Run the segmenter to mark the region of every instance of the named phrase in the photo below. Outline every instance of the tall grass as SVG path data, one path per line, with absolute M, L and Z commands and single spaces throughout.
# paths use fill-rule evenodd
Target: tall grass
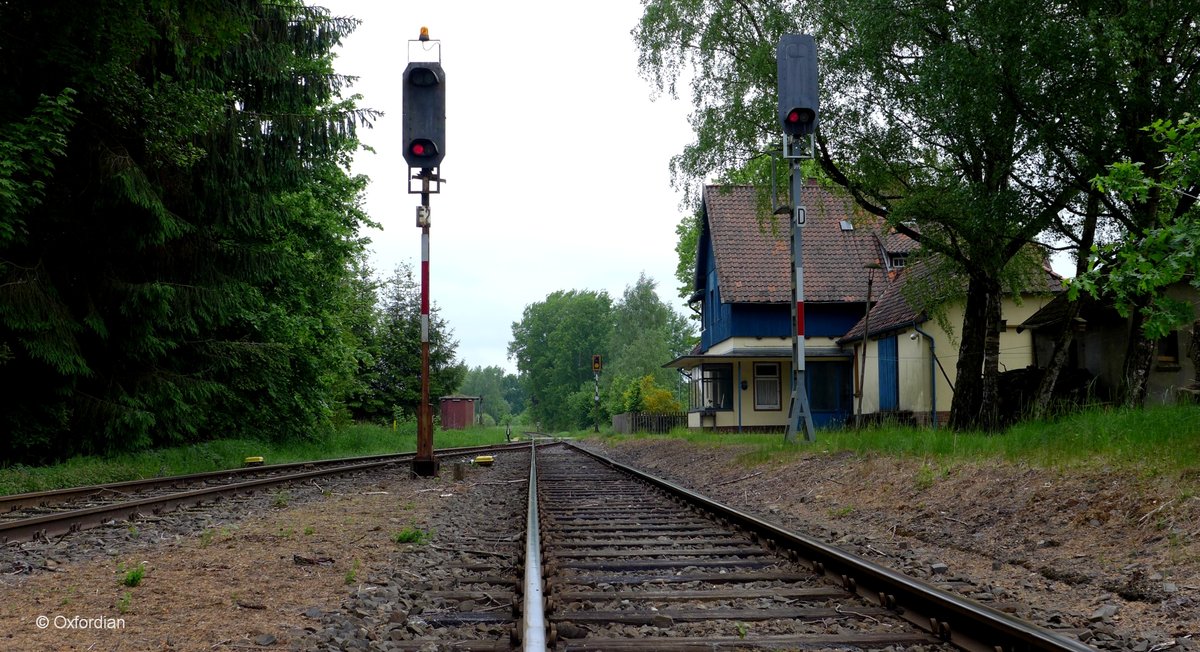
M 1046 468 L 1108 468 L 1137 471 L 1146 475 L 1193 473 L 1200 469 L 1200 406 L 1163 406 L 1140 409 L 1097 408 L 1044 421 L 1019 424 L 1002 433 L 955 432 L 944 428 L 938 429 L 886 426 L 857 430 L 820 430 L 814 444 L 787 445 L 780 434 L 729 434 L 678 430 L 669 435 L 703 446 L 738 446 L 735 462 L 747 465 L 784 460 L 807 454 L 846 452 L 920 458 L 949 462 L 1001 459 Z M 615 439 L 653 437 L 644 434 L 614 437 Z
M 267 464 L 416 451 L 416 425 L 410 422 L 397 424 L 396 428 L 368 425 L 349 426 L 324 437 L 286 442 L 270 442 L 248 439 L 226 439 L 185 446 L 109 456 L 91 456 L 77 457 L 58 464 L 42 467 L 17 466 L 0 469 L 0 495 L 170 475 L 197 473 L 241 467 L 247 456 L 263 456 Z M 503 428 L 475 428 L 461 431 L 434 431 L 434 444 L 436 448 L 484 445 L 505 441 Z
M 1121 468 L 1135 468 L 1150 474 L 1193 471 L 1200 471 L 1200 406 L 1160 406 L 1142 409 L 1092 410 L 1049 422 L 1040 427 L 1035 424 L 1022 424 L 1011 429 L 1007 435 L 1012 444 L 1005 452 L 1008 459 L 1025 458 L 1050 466 L 1071 466 L 1079 464 L 1099 464 Z

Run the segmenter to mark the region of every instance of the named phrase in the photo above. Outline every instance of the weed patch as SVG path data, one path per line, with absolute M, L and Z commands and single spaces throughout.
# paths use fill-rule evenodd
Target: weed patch
M 414 527 L 410 527 L 395 533 L 391 537 L 393 542 L 397 544 L 409 543 L 416 544 L 420 544 L 426 541 L 429 537 L 428 533 Z
M 119 572 L 123 571 L 125 574 L 121 582 L 121 584 L 127 587 L 137 587 L 142 581 L 145 574 L 145 566 L 143 562 L 131 569 L 124 570 L 123 563 L 119 568 Z
M 360 568 L 360 563 L 358 559 L 353 560 L 351 568 L 347 572 L 345 576 L 345 585 L 351 585 L 357 583 L 358 572 Z

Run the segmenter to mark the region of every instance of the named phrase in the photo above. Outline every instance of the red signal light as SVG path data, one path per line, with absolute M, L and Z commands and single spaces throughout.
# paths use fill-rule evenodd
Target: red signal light
M 813 117 L 811 110 L 797 108 L 790 111 L 787 116 L 787 121 L 792 124 L 796 125 L 811 122 Z
M 418 160 L 431 159 L 437 156 L 438 152 L 438 147 L 432 140 L 424 138 L 419 138 L 411 141 L 408 147 L 408 155 L 414 159 Z M 417 164 L 413 162 L 409 164 Z
M 793 136 L 797 136 L 813 132 L 816 115 L 815 110 L 803 106 L 799 106 L 790 109 L 783 117 L 783 126 L 785 134 Z

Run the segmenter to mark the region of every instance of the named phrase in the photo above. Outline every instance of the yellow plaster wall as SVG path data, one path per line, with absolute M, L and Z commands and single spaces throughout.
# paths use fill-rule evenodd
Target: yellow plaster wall
M 950 411 L 953 395 L 951 385 L 956 379 L 961 326 L 963 317 L 963 306 L 951 306 L 946 312 L 945 322 L 953 326 L 953 335 L 944 331 L 937 320 L 927 321 L 919 327 L 933 338 L 935 354 L 942 367 L 934 365 L 932 371 L 936 386 L 931 391 L 930 376 L 930 355 L 928 338 L 920 335 L 914 340 L 909 336 L 917 331 L 911 328 L 899 332 L 897 338 L 899 361 L 899 408 L 917 413 L 929 413 L 932 393 L 936 392 L 937 412 Z M 1033 363 L 1033 342 L 1030 330 L 1018 333 L 1016 327 L 1049 301 L 1049 296 L 1024 297 L 1019 305 L 1009 297 L 1002 301 L 1002 314 L 1008 325 L 1000 339 L 1000 371 L 1025 368 Z M 869 339 L 867 346 L 866 375 L 866 392 L 863 398 L 863 413 L 870 414 L 879 410 L 878 341 Z M 856 359 L 856 364 L 861 365 L 862 359 Z M 857 396 L 854 404 L 857 413 Z

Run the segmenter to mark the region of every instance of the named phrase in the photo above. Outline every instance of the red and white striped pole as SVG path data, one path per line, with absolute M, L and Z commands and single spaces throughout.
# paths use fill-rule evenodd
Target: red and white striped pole
M 417 452 L 413 462 L 413 474 L 426 477 L 435 476 L 438 472 L 438 465 L 433 453 L 433 439 L 432 412 L 430 398 L 430 212 L 429 206 L 431 170 L 422 170 L 422 205 L 418 209 L 418 226 L 422 228 L 421 245 L 421 300 L 420 323 L 421 369 L 420 373 L 421 385 L 421 399 L 418 412 Z

